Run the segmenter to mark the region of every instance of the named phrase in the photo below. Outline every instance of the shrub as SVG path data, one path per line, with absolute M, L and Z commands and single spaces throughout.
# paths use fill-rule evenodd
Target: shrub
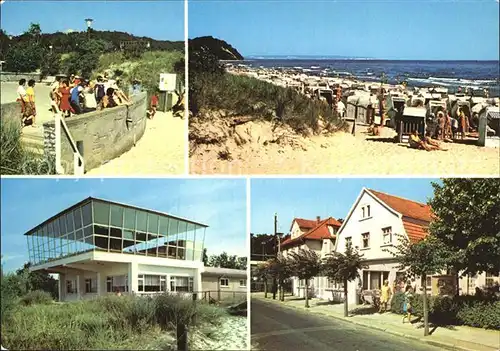
M 500 300 L 492 303 L 482 302 L 474 303 L 476 304 L 465 305 L 458 311 L 457 316 L 460 322 L 464 324 L 469 326 L 500 330 Z
M 452 297 L 446 296 L 429 296 L 428 300 L 429 306 L 429 320 L 434 323 L 448 325 L 464 325 L 495 329 L 500 329 L 500 301 L 493 297 L 481 297 L 466 295 Z M 404 293 L 396 293 L 393 297 L 391 304 L 391 309 L 393 313 L 403 314 L 403 309 Z M 413 314 L 419 316 L 423 316 L 423 303 L 421 294 L 415 294 L 412 301 Z
M 42 304 L 51 304 L 53 301 L 51 294 L 45 291 L 39 290 L 34 290 L 36 291 L 31 291 L 29 292 L 20 299 L 21 303 L 25 305 Z

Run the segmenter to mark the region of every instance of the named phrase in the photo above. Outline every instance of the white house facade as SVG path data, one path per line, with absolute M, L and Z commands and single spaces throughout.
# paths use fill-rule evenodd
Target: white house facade
M 120 292 L 124 293 L 145 294 L 170 291 L 171 292 L 188 293 L 202 291 L 202 274 L 205 269 L 202 260 L 206 225 L 164 213 L 90 197 L 66 209 L 45 221 L 26 233 L 32 271 L 41 270 L 59 274 L 59 296 L 61 301 L 90 298 L 108 293 Z

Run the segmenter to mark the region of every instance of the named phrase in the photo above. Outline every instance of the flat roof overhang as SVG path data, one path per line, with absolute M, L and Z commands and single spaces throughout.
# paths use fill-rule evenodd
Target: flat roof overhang
M 60 216 L 69 212 L 76 208 L 92 201 L 98 201 L 110 204 L 124 207 L 132 209 L 139 210 L 150 213 L 169 217 L 175 219 L 207 228 L 208 225 L 198 222 L 193 221 L 182 217 L 172 215 L 164 212 L 152 210 L 145 208 L 130 205 L 117 202 L 94 197 L 88 197 L 83 200 L 61 211 L 24 233 L 24 235 L 31 235 L 46 224 L 47 224 Z
M 60 270 L 68 269 L 76 269 L 93 271 L 90 269 L 86 269 L 80 266 L 86 264 L 98 264 L 127 263 L 135 262 L 139 264 L 158 266 L 162 266 L 199 269 L 203 267 L 203 262 L 199 261 L 172 259 L 161 257 L 143 256 L 139 256 L 131 254 L 121 253 L 113 253 L 94 250 L 89 250 L 89 251 L 67 256 L 37 265 L 31 266 L 30 271 L 46 270 L 53 273 L 59 273 Z

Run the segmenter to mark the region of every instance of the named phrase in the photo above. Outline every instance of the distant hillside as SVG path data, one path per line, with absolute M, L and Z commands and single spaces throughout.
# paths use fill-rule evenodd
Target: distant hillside
M 140 37 L 124 32 L 91 30 L 90 33 L 86 32 L 73 32 L 65 33 L 61 32 L 51 33 L 43 33 L 38 36 L 37 40 L 45 48 L 52 46 L 54 52 L 61 53 L 76 51 L 78 43 L 84 42 L 89 38 L 102 40 L 105 44 L 105 52 L 110 52 L 119 50 L 122 42 L 128 42 L 132 41 L 141 42 L 145 45 L 149 42 L 149 50 L 172 51 L 184 51 L 184 41 L 171 41 L 157 40 L 147 37 Z M 0 38 L 1 56 L 5 55 L 10 45 L 14 45 L 19 43 L 28 42 L 35 38 L 31 35 L 27 33 L 17 36 L 13 36 L 11 40 L 4 31 L 0 31 Z
M 217 39 L 211 36 L 206 36 L 202 37 L 199 37 L 189 40 L 189 50 L 197 51 L 199 50 L 204 51 L 208 50 L 220 60 L 243 60 L 244 58 L 238 51 L 229 44 L 223 40 Z

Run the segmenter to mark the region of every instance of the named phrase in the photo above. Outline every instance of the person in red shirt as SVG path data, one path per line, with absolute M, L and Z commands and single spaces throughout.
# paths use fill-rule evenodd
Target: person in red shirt
M 151 97 L 150 110 L 147 112 L 148 118 L 153 119 L 157 109 L 158 104 L 158 100 L 157 91 L 155 91 Z

